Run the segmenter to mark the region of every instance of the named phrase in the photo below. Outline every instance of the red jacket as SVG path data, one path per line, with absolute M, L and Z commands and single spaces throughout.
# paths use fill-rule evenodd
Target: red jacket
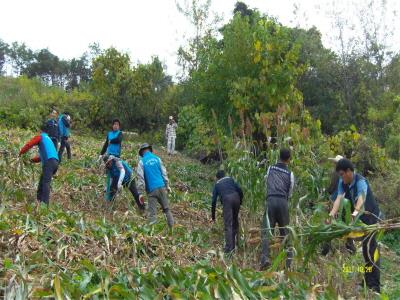
M 41 135 L 38 135 L 34 137 L 24 145 L 21 149 L 19 153 L 20 156 L 24 154 L 29 151 L 29 150 L 35 146 L 39 145 L 42 139 Z M 40 158 L 40 156 L 35 156 L 35 157 L 31 159 L 31 161 L 37 163 L 41 161 Z

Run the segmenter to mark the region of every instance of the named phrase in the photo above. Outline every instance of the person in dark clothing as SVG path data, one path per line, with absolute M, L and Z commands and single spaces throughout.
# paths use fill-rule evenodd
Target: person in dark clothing
M 274 230 L 276 223 L 279 225 L 280 236 L 283 240 L 288 234 L 288 230 L 286 227 L 289 223 L 289 217 L 288 200 L 292 193 L 294 186 L 294 174 L 287 168 L 291 157 L 290 150 L 286 149 L 280 149 L 280 161 L 276 164 L 269 167 L 265 177 L 267 193 L 266 206 L 267 208 L 264 214 L 261 236 L 262 245 L 261 262 L 261 269 L 265 269 L 270 266 L 269 253 L 269 241 L 267 235 Z M 286 264 L 288 268 L 291 265 L 292 253 L 289 249 Z
M 48 135 L 52 141 L 57 151 L 58 148 L 59 134 L 59 132 L 57 118 L 58 117 L 58 113 L 56 110 L 52 110 L 52 111 L 50 114 L 49 118 L 46 122 L 46 131 Z
M 362 222 L 368 225 L 376 224 L 380 219 L 380 210 L 368 182 L 365 178 L 354 171 L 354 167 L 351 161 L 347 159 L 342 159 L 337 163 L 336 170 L 339 174 L 340 178 L 338 185 L 338 195 L 335 201 L 332 209 L 329 215 L 332 219 L 336 217 L 340 206 L 341 198 L 348 198 L 351 202 L 352 218 L 359 218 Z M 364 279 L 367 286 L 374 291 L 380 293 L 380 255 L 378 246 L 375 235 L 377 233 L 370 233 L 365 236 L 362 243 L 362 250 L 365 262 L 366 262 L 365 269 Z
M 50 191 L 50 187 L 53 175 L 57 172 L 58 166 L 58 155 L 55 147 L 52 141 L 48 135 L 46 131 L 48 125 L 43 125 L 41 133 L 33 138 L 20 150 L 19 155 L 21 156 L 34 146 L 38 146 L 40 155 L 30 160 L 33 162 L 42 162 L 42 173 L 39 181 L 37 193 L 37 198 L 38 202 L 42 202 L 49 205 Z
M 340 160 L 344 158 L 343 156 L 339 155 L 335 156 L 337 157 L 328 158 L 328 160 L 332 162 L 334 167 L 332 171 L 330 179 L 330 183 L 327 189 L 327 192 L 329 195 L 330 200 L 333 202 L 336 200 L 337 196 L 337 188 L 340 178 L 339 174 L 336 170 L 336 165 Z M 345 246 L 347 250 L 350 254 L 355 254 L 356 250 L 353 239 L 348 238 L 346 241 Z M 321 254 L 325 256 L 326 255 L 328 254 L 332 247 L 330 242 L 326 242 L 322 244 L 322 249 Z M 342 217 L 343 221 L 345 221 L 345 215 L 343 212 Z
M 217 201 L 218 197 L 219 197 L 223 207 L 224 230 L 225 234 L 225 244 L 224 253 L 231 253 L 235 248 L 235 246 L 238 241 L 239 220 L 238 219 L 239 212 L 243 197 L 243 192 L 239 185 L 230 177 L 226 176 L 224 170 L 219 170 L 216 175 L 216 183 L 213 190 L 212 201 L 212 206 L 211 210 L 212 216 L 212 222 L 215 222 L 215 213 Z
M 108 132 L 105 142 L 101 151 L 100 154 L 101 158 L 104 154 L 111 155 L 112 155 L 116 157 L 120 157 L 121 153 L 121 146 L 123 135 L 122 137 L 122 132 L 120 129 L 121 125 L 119 120 L 115 118 L 112 122 L 112 131 Z
M 144 212 L 145 208 L 144 202 L 142 202 L 142 198 L 139 193 L 137 189 L 135 181 L 132 177 L 133 172 L 131 167 L 124 161 L 120 159 L 113 156 L 106 156 L 102 159 L 104 160 L 107 171 L 110 175 L 111 180 L 110 195 L 109 199 L 113 200 L 118 191 L 119 191 L 124 187 L 128 187 L 129 190 L 134 198 L 136 203 L 141 211 Z
M 60 148 L 58 153 L 59 157 L 59 162 L 61 163 L 62 158 L 64 150 L 66 149 L 67 151 L 67 158 L 71 160 L 71 150 L 69 142 L 71 121 L 71 117 L 70 117 L 69 113 L 65 112 L 64 113 L 60 115 L 58 121 L 58 125 L 60 141 Z

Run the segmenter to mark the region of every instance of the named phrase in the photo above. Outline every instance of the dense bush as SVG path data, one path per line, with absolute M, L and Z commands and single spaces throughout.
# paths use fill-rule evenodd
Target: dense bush
M 84 92 L 75 90 L 69 93 L 58 87 L 49 87 L 45 85 L 38 79 L 29 79 L 23 76 L 15 78 L 0 77 L 0 122 L 4 125 L 10 127 L 20 127 L 25 128 L 38 129 L 42 123 L 47 117 L 52 108 L 55 108 L 61 112 L 68 111 L 72 114 L 74 126 L 78 128 L 83 129 L 90 125 L 93 107 L 93 98 L 91 94 Z

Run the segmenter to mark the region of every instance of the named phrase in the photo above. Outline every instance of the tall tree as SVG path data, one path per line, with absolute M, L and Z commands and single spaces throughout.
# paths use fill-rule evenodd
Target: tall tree
M 211 0 L 183 0 L 183 3 L 176 1 L 176 6 L 179 12 L 186 17 L 192 26 L 194 33 L 187 41 L 187 46 L 181 46 L 178 50 L 178 62 L 182 69 L 182 77 L 184 78 L 198 69 L 200 63 L 202 50 L 204 49 L 204 44 L 206 39 L 211 36 L 216 29 L 217 25 L 220 20 L 219 16 L 210 12 Z
M 13 68 L 13 72 L 18 76 L 21 75 L 34 59 L 34 54 L 32 50 L 27 47 L 24 43 L 20 44 L 17 42 L 13 42 L 9 48 L 8 55 L 10 59 L 11 64 Z
M 0 39 L 0 76 L 4 73 L 4 69 L 6 62 L 6 57 L 8 53 L 9 49 L 9 45 Z

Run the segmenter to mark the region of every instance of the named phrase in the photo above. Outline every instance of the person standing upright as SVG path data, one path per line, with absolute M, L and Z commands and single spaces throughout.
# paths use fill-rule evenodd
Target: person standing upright
M 175 152 L 176 131 L 176 130 L 178 126 L 173 117 L 174 116 L 170 116 L 169 118 L 169 122 L 166 127 L 166 131 L 165 134 L 167 141 L 167 151 L 168 155 L 173 155 Z
M 58 122 L 57 121 L 58 116 L 58 112 L 54 109 L 52 109 L 51 114 L 50 112 L 49 118 L 46 122 L 46 131 L 48 134 L 48 135 L 52 141 L 57 151 L 58 148 L 59 136 Z
M 69 142 L 71 122 L 71 118 L 69 114 L 70 113 L 65 112 L 59 116 L 58 121 L 58 125 L 60 141 L 61 145 L 58 153 L 59 157 L 59 161 L 61 164 L 62 156 L 65 148 L 67 151 L 67 158 L 71 160 L 71 150 Z
M 118 119 L 114 119 L 112 122 L 112 131 L 109 131 L 106 137 L 106 139 L 100 154 L 101 157 L 105 154 L 114 156 L 119 158 L 121 155 L 121 145 L 123 137 L 122 132 L 120 129 L 121 125 L 120 121 Z
M 294 184 L 294 174 L 287 168 L 291 158 L 290 150 L 286 149 L 280 149 L 280 159 L 278 163 L 269 167 L 265 177 L 267 193 L 266 205 L 267 207 L 264 217 L 261 238 L 262 242 L 261 265 L 261 269 L 267 268 L 271 265 L 269 258 L 269 241 L 267 235 L 269 231 L 273 231 L 277 222 L 278 224 L 281 239 L 285 239 L 288 234 L 288 230 L 286 227 L 289 223 L 289 214 L 288 201 L 293 192 Z M 287 257 L 286 266 L 290 267 L 292 257 L 292 253 L 289 249 L 287 252 Z

